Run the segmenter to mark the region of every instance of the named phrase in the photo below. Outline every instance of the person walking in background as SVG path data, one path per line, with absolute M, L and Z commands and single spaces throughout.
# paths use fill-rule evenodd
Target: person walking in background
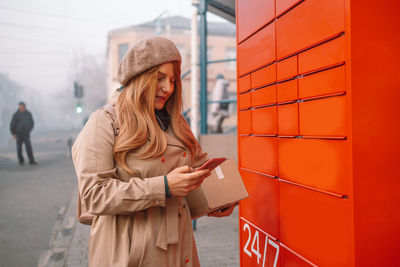
M 10 129 L 11 133 L 16 140 L 17 148 L 17 154 L 20 166 L 24 164 L 24 158 L 22 154 L 22 145 L 24 142 L 29 161 L 30 164 L 36 164 L 34 158 L 31 144 L 30 139 L 30 133 L 34 126 L 34 122 L 31 114 L 27 109 L 26 111 L 26 106 L 24 102 L 19 102 L 19 108 L 14 114 L 10 123 Z
M 212 133 L 223 133 L 222 126 L 223 120 L 229 116 L 229 110 L 228 112 L 229 104 L 227 103 L 212 103 L 210 108 L 211 114 Z M 222 74 L 217 74 L 216 78 L 217 80 L 211 96 L 212 101 L 216 101 L 225 100 L 229 97 L 228 93 L 228 89 L 229 83 Z

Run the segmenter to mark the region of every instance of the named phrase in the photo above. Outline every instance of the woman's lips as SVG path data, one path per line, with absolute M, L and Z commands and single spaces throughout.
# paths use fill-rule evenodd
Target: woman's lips
M 168 98 L 165 96 L 156 96 L 156 98 L 160 101 L 164 101 Z

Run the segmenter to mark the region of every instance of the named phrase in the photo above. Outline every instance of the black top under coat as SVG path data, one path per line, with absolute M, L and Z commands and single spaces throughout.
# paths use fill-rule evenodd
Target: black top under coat
M 169 127 L 171 118 L 170 115 L 166 109 L 165 105 L 164 108 L 161 110 L 155 110 L 156 119 L 158 123 L 158 124 L 163 131 L 166 131 L 168 128 Z

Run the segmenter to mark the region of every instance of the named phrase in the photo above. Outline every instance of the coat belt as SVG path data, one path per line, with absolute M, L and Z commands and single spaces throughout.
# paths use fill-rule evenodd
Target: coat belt
M 157 238 L 156 246 L 163 250 L 167 250 L 167 245 L 173 244 L 177 244 L 179 239 L 178 226 L 178 212 L 179 200 L 176 196 L 170 199 L 166 199 L 165 206 L 165 213 L 162 220 L 162 224 L 159 230 Z

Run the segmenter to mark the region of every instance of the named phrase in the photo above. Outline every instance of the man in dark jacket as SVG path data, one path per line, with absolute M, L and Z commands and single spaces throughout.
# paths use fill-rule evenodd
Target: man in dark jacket
M 25 102 L 19 102 L 19 108 L 14 114 L 11 121 L 10 125 L 10 129 L 13 136 L 17 143 L 17 153 L 20 166 L 24 164 L 24 158 L 22 154 L 22 144 L 25 143 L 26 150 L 29 160 L 30 164 L 36 164 L 33 154 L 30 139 L 30 133 L 34 126 L 34 122 L 32 116 L 30 112 L 26 110 Z

